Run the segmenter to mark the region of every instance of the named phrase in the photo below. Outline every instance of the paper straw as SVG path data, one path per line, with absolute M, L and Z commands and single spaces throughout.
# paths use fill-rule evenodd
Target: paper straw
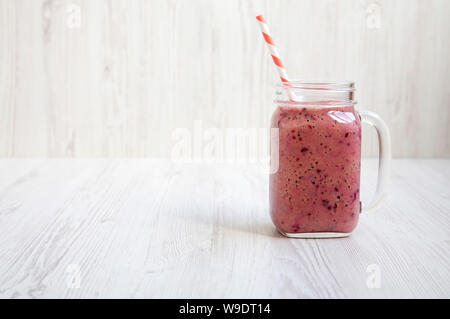
M 271 36 L 267 23 L 262 15 L 259 15 L 255 18 L 258 20 L 262 34 L 267 45 L 271 53 L 272 59 L 276 67 L 283 85 L 284 84 L 287 86 L 291 86 L 285 69 L 281 59 L 278 51 Z M 291 89 L 286 90 L 290 100 L 295 101 L 295 96 Z

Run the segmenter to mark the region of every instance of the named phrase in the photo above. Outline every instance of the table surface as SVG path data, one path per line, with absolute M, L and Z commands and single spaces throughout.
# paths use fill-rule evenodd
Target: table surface
M 450 160 L 393 160 L 390 196 L 378 211 L 361 215 L 359 225 L 350 237 L 339 239 L 287 239 L 277 233 L 271 223 L 268 210 L 268 177 L 264 165 L 198 164 L 180 164 L 159 160 L 139 159 L 87 160 L 41 159 L 2 159 L 0 163 L 0 297 L 7 298 L 301 298 L 394 297 L 450 297 Z M 370 197 L 376 180 L 377 161 L 364 159 L 362 167 L 362 199 Z

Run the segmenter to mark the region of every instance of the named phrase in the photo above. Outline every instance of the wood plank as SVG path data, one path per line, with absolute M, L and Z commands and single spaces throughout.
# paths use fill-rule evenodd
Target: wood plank
M 364 0 L 280 1 L 258 0 L 239 1 L 183 0 L 115 0 L 5 1 L 0 2 L 0 156 L 17 157 L 169 157 L 173 146 L 172 134 L 177 127 L 192 130 L 195 122 L 200 120 L 204 128 L 213 127 L 222 130 L 232 127 L 267 127 L 273 109 L 274 85 L 278 80 L 254 19 L 256 14 L 263 12 L 271 25 L 272 31 L 291 77 L 314 79 L 350 79 L 356 81 L 358 108 L 378 112 L 388 123 L 392 131 L 394 157 L 450 157 L 450 110 L 448 84 L 450 80 L 450 21 L 447 17 L 450 7 L 448 0 L 391 0 L 368 1 Z M 365 132 L 364 154 L 372 156 L 377 152 L 375 132 Z
M 450 160 L 394 160 L 391 194 L 380 210 L 371 214 L 363 214 L 356 230 L 350 238 L 322 240 L 300 240 L 283 238 L 273 229 L 268 212 L 268 182 L 264 167 L 245 164 L 179 164 L 156 160 L 0 160 L 0 280 L 0 296 L 4 298 L 85 298 L 89 297 L 202 298 L 245 298 L 315 298 L 380 297 L 389 298 L 446 297 L 450 296 L 450 198 L 449 194 Z M 362 192 L 363 200 L 368 198 L 375 184 L 377 163 L 373 160 L 363 160 Z M 378 265 L 381 276 L 381 287 L 371 289 L 366 285 L 368 265 Z M 73 284 L 74 269 L 80 271 L 80 285 L 77 289 Z

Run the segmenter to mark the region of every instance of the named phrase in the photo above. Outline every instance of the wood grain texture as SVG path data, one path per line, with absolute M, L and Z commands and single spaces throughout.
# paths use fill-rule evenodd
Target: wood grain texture
M 177 128 L 191 129 L 196 120 L 202 121 L 204 127 L 226 128 L 231 127 L 267 127 L 273 107 L 273 85 L 278 80 L 254 19 L 257 12 L 265 14 L 291 77 L 355 80 L 357 84 L 359 108 L 377 112 L 389 123 L 392 132 L 395 157 L 450 157 L 450 89 L 450 21 L 447 16 L 450 11 L 450 2 L 446 0 L 382 0 L 378 1 L 362 0 L 280 0 L 216 1 L 204 0 L 95 0 L 0 0 L 0 157 L 130 157 L 141 156 L 168 157 L 172 148 L 171 133 Z M 364 145 L 364 155 L 376 154 L 375 134 L 370 132 Z
M 276 233 L 269 217 L 266 167 L 239 165 L 175 164 L 169 162 L 150 160 L 71 160 L 67 159 L 41 160 L 10 159 L 0 161 L 0 298 L 116 298 L 187 298 L 245 298 L 308 298 L 385 297 L 389 298 L 450 297 L 450 198 L 449 194 L 450 160 L 397 160 L 393 162 L 392 191 L 387 201 L 378 212 L 361 216 L 358 227 L 348 239 L 286 239 Z M 362 191 L 363 200 L 371 195 L 376 176 L 376 161 L 363 161 Z M 377 264 L 381 275 L 381 287 L 369 289 L 366 283 L 368 277 L 367 266 Z M 74 266 L 79 270 L 79 285 L 71 286 Z

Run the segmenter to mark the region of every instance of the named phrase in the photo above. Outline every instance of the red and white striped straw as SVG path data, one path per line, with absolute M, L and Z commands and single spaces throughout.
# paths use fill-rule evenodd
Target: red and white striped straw
M 270 50 L 273 61 L 276 66 L 281 80 L 286 86 L 291 86 L 285 69 L 277 49 L 272 38 L 267 24 L 263 16 L 264 15 L 259 15 L 255 18 L 258 20 L 262 34 L 266 43 Z M 287 89 L 287 94 L 291 100 L 295 100 L 295 96 L 292 90 Z

